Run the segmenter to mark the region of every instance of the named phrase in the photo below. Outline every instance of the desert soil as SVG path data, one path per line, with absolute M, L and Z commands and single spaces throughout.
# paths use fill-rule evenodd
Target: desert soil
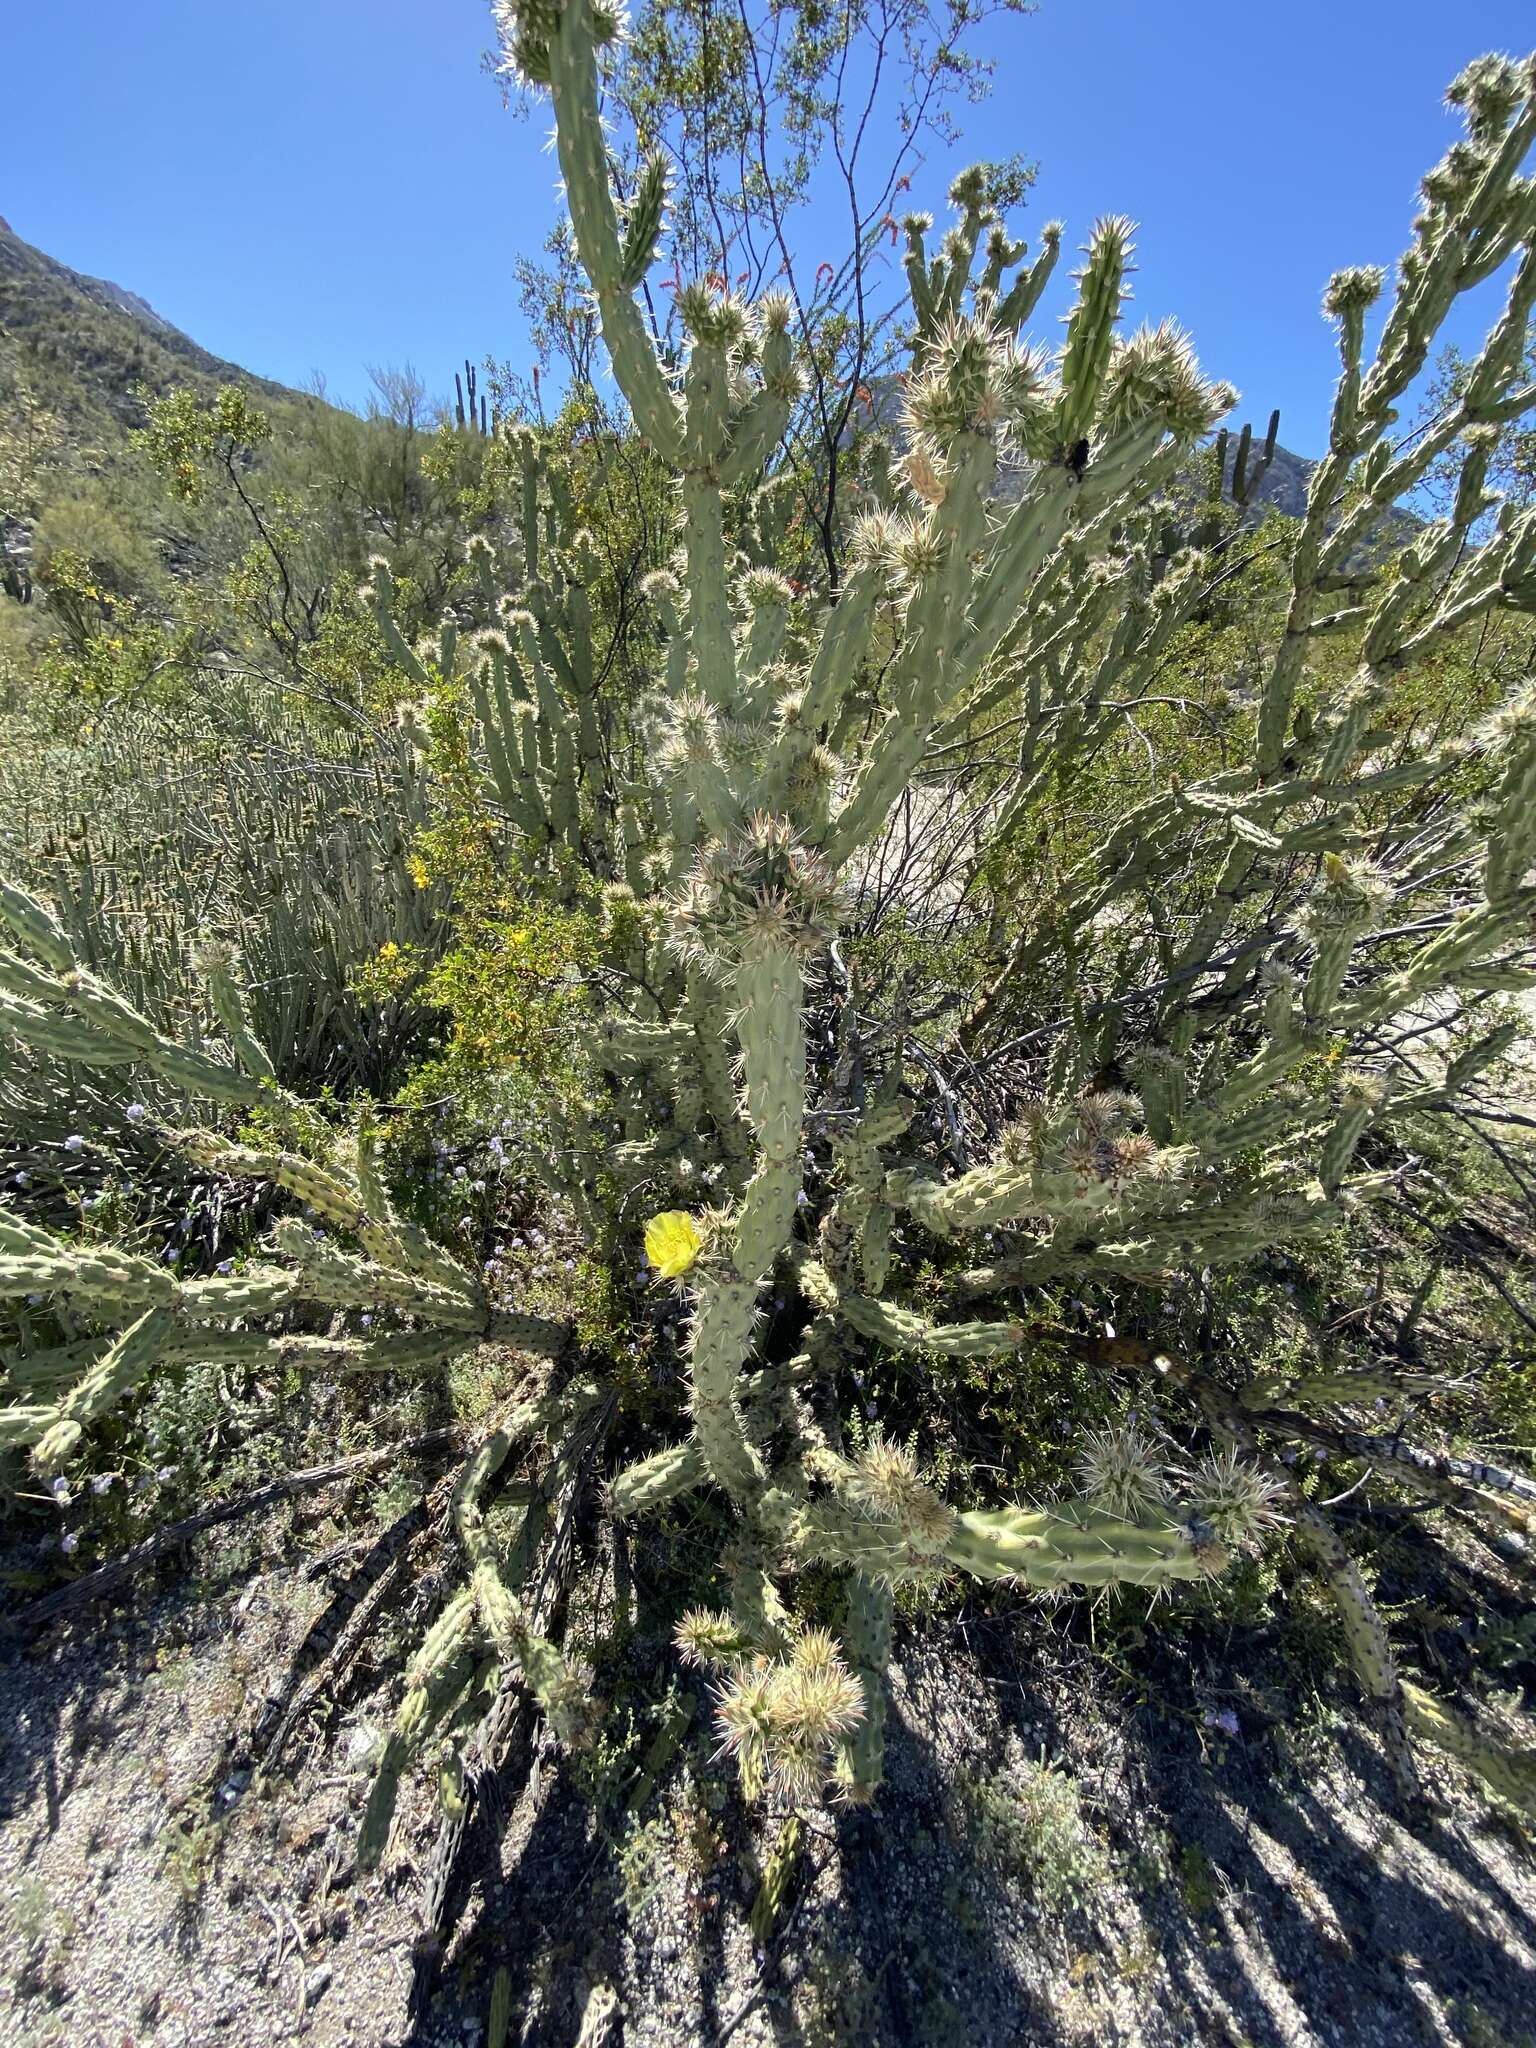
M 1332 1678 L 1301 1707 L 1268 1679 L 1262 1641 L 1178 1649 L 1158 1687 L 1125 1649 L 1092 1648 L 1082 1611 L 1005 1598 L 909 1629 L 894 1673 L 888 1782 L 874 1814 L 829 1809 L 807 1816 L 802 1857 L 777 1926 L 764 1945 L 749 1925 L 759 1853 L 774 1831 L 744 1811 L 713 1755 L 706 1697 L 648 1788 L 633 1748 L 588 1762 L 585 1786 L 539 1741 L 513 1750 L 491 1821 L 472 1836 L 471 1882 L 444 1944 L 422 1940 L 419 1900 L 437 1825 L 436 1783 L 425 1769 L 407 1787 L 391 1853 L 377 1876 L 355 1877 L 351 1855 L 374 1752 L 395 1698 L 381 1656 L 289 1748 L 283 1782 L 245 1787 L 228 1766 L 256 1704 L 280 1676 L 328 1590 L 275 1530 L 222 1579 L 208 1557 L 124 1602 L 0 1651 L 0 2033 L 7 2048 L 193 2048 L 303 2041 L 315 2048 L 467 2048 L 485 2041 L 495 1973 L 511 1992 L 508 2042 L 639 2048 L 823 2043 L 1286 2048 L 1531 2048 L 1536 2031 L 1536 1840 L 1458 1775 L 1431 1772 L 1437 1810 L 1411 1830 L 1392 1812 L 1380 1756 Z M 1043 1906 L 1026 1869 L 978 1851 L 964 1801 L 1045 1757 L 1077 1778 L 1097 1864 L 1084 1904 Z M 603 1678 L 640 1700 L 679 1677 L 663 1632 L 624 1629 Z

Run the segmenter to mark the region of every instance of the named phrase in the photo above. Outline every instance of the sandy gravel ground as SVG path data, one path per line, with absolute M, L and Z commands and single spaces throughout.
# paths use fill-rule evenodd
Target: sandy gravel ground
M 507 1972 L 511 2042 L 675 2048 L 680 2044 L 1136 2044 L 1278 2048 L 1530 2048 L 1536 2037 L 1536 1843 L 1462 1780 L 1436 1776 L 1439 1812 L 1415 1835 L 1389 1813 L 1379 1756 L 1340 1701 L 1297 1732 L 1242 1642 L 1168 1697 L 1139 1698 L 1059 1611 L 1020 1605 L 932 1624 L 904 1643 L 895 1679 L 888 1782 L 876 1816 L 830 1810 L 809 1816 L 801 1864 L 776 1930 L 763 1945 L 748 1922 L 765 1833 L 714 1770 L 706 1700 L 650 1790 L 595 1810 L 558 1759 L 536 1744 L 510 1759 L 503 1808 L 473 1840 L 472 1881 L 444 1948 L 420 1940 L 421 1877 L 438 1823 L 427 1771 L 408 1790 L 391 1859 L 366 1883 L 352 1876 L 351 1847 L 390 1693 L 367 1674 L 289 1753 L 290 1783 L 223 1796 L 230 1747 L 301 1636 L 320 1596 L 291 1560 L 198 1599 L 185 1581 L 0 1655 L 0 2040 L 9 2048 L 194 2048 L 305 2041 L 317 2048 L 462 2048 L 485 2041 L 494 1974 Z M 1095 1871 L 1086 1906 L 1043 1905 L 1026 1868 L 980 1851 L 964 1812 L 978 1786 L 1007 1803 L 1011 1782 L 1044 1755 L 1076 1777 Z M 643 1695 L 674 1668 L 663 1639 L 632 1630 L 605 1674 Z

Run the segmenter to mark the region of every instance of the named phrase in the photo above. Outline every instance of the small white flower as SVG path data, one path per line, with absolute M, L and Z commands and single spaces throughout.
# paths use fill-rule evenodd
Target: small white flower
M 137 1123 L 143 1120 L 146 1115 L 145 1107 L 138 1102 L 127 1104 L 124 1114 L 129 1123 Z
M 80 1153 L 85 1147 L 85 1138 L 80 1134 L 69 1134 L 64 1141 L 64 1149 L 71 1153 Z
M 74 1532 L 67 1532 L 61 1537 L 60 1548 L 66 1554 L 73 1554 L 78 1547 L 80 1537 Z
M 91 1489 L 94 1494 L 100 1496 L 109 1491 L 114 1481 L 114 1475 L 110 1473 L 96 1474 L 91 1481 Z
M 62 1505 L 68 1504 L 70 1497 L 69 1481 L 60 1475 L 51 1480 L 49 1489 L 54 1499 Z

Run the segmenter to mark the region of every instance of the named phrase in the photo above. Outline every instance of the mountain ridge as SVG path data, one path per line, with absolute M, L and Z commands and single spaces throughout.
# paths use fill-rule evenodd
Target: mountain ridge
M 142 388 L 157 396 L 189 383 L 210 389 L 233 381 L 273 399 L 300 401 L 305 395 L 212 353 L 155 310 L 142 296 L 112 281 L 75 270 L 22 238 L 4 217 L 0 217 L 0 344 L 12 358 L 29 358 L 73 386 L 88 412 L 106 411 L 123 431 L 143 422 Z

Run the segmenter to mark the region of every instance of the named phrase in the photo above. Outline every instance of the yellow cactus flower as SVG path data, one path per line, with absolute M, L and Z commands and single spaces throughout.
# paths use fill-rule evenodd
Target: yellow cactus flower
M 702 1247 L 702 1241 L 691 1217 L 685 1212 L 664 1212 L 652 1218 L 646 1226 L 644 1242 L 647 1256 L 658 1277 L 662 1279 L 674 1279 L 686 1272 L 695 1262 Z

